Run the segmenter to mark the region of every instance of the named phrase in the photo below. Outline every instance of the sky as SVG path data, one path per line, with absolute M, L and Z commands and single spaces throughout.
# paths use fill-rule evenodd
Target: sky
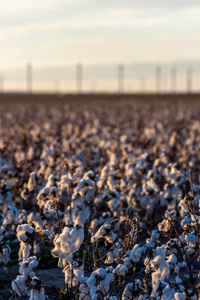
M 26 89 L 26 64 L 31 61 L 33 73 L 33 90 L 64 90 L 76 91 L 76 65 L 80 62 L 83 67 L 83 90 L 95 91 L 99 90 L 114 91 L 117 87 L 117 72 L 119 63 L 124 65 L 124 90 L 129 91 L 139 90 L 143 87 L 150 90 L 155 88 L 155 67 L 158 65 L 162 66 L 162 83 L 163 89 L 170 90 L 170 70 L 173 65 L 177 68 L 177 89 L 186 89 L 186 71 L 188 67 L 193 66 L 193 88 L 197 89 L 200 82 L 200 2 L 196 0 L 137 0 L 33 0 L 0 0 L 0 87 L 4 84 L 4 90 L 17 89 Z

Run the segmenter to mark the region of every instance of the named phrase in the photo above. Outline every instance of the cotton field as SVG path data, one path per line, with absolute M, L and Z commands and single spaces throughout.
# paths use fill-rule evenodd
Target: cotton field
M 107 300 L 145 300 L 149 299 L 164 300 L 200 300 L 200 130 L 200 102 L 192 100 L 134 100 L 119 99 L 107 101 L 103 99 L 86 100 L 76 99 L 68 101 L 61 98 L 54 101 L 4 101 L 0 103 L 0 289 L 0 299 L 19 299 L 42 300 L 46 299 Z M 51 282 L 47 280 L 48 276 L 53 277 Z

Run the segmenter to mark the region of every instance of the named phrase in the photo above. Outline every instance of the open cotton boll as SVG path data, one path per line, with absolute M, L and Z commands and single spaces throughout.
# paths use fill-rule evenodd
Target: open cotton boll
M 46 201 L 43 207 L 43 212 L 46 218 L 49 219 L 57 219 L 56 212 L 55 203 L 51 200 L 47 200 L 49 201 Z
M 33 191 L 36 187 L 36 180 L 37 176 L 35 172 L 31 172 L 29 176 L 29 178 L 28 182 L 27 187 L 29 191 Z
M 114 241 L 116 237 L 114 233 L 111 228 L 111 225 L 107 223 L 104 223 L 99 229 L 94 236 L 91 237 L 91 243 L 92 243 L 96 242 L 99 238 L 103 238 L 103 237 L 110 243 L 112 243 Z
M 158 227 L 159 231 L 168 232 L 171 228 L 172 227 L 171 223 L 168 219 L 164 219 L 163 221 L 158 224 Z
M 55 246 L 51 251 L 53 255 L 58 255 L 59 257 L 59 266 L 63 260 L 64 266 L 68 260 L 69 263 L 70 262 L 72 258 L 73 253 L 79 250 L 80 247 L 84 239 L 84 232 L 82 228 L 72 227 L 70 228 L 65 226 L 61 234 L 56 236 L 53 242 Z
M 81 284 L 79 287 L 80 294 L 79 296 L 79 300 L 90 300 L 92 299 L 90 293 L 90 288 L 85 284 Z
M 63 271 L 65 275 L 65 283 L 70 287 L 72 287 L 76 286 L 80 283 L 84 283 L 88 280 L 86 279 L 88 278 L 84 277 L 84 271 L 83 266 L 79 266 L 77 262 L 72 262 L 72 264 L 67 265 L 63 270 Z
M 13 200 L 13 197 L 10 190 L 6 182 L 6 184 L 4 184 L 0 191 L 0 204 L 2 208 L 3 213 L 6 214 L 7 207 L 12 204 Z
M 3 226 L 5 226 L 9 224 L 12 224 L 15 220 L 16 222 L 19 214 L 19 210 L 14 206 L 8 206 L 6 215 L 4 221 Z
M 35 230 L 33 227 L 28 224 L 21 224 L 23 225 L 18 225 L 17 230 L 17 238 L 21 241 L 26 242 L 30 236 L 34 234 Z
M 50 174 L 47 181 L 45 188 L 49 188 L 50 190 L 51 187 L 56 185 L 56 175 L 54 174 Z
M 36 198 L 37 199 L 37 203 L 41 209 L 49 198 L 50 188 L 45 187 L 41 189 L 38 194 Z
M 9 245 L 2 243 L 2 244 L 0 243 L 1 252 L 0 255 L 0 264 L 2 261 L 5 265 L 6 264 L 10 261 L 10 257 L 11 249 L 9 246 Z
M 122 300 L 127 300 L 131 299 L 131 298 L 133 294 L 133 283 L 129 283 L 125 286 L 122 296 Z
M 183 293 L 178 292 L 174 294 L 174 300 L 186 300 L 187 298 L 187 296 Z
M 151 260 L 151 265 L 154 267 L 160 264 L 165 259 L 165 255 L 166 249 L 164 245 L 160 247 L 158 247 L 156 248 L 154 252 L 154 259 Z
M 178 260 L 177 259 L 176 255 L 172 254 L 168 257 L 167 262 L 169 265 L 170 269 L 176 268 L 175 267 L 176 265 Z
M 147 243 L 143 246 L 148 249 L 151 248 L 153 248 L 151 249 L 155 248 L 155 241 L 154 243 L 151 239 L 147 239 L 146 242 Z
M 182 229 L 187 230 L 189 229 L 192 221 L 193 220 L 189 217 L 188 216 L 184 217 L 185 218 L 181 221 L 181 225 Z
M 12 289 L 13 289 L 15 293 L 17 293 L 18 296 L 22 296 L 22 293 L 24 293 L 26 289 L 26 282 L 25 284 L 27 277 L 28 276 L 18 275 L 16 279 L 12 281 L 12 285 L 11 283 Z
M 30 296 L 29 300 L 44 300 L 46 299 L 45 295 L 45 291 L 40 279 L 38 277 L 34 276 L 32 279 L 31 283 L 32 287 L 32 289 L 30 291 Z
M 140 259 L 142 255 L 142 254 L 146 252 L 146 248 L 144 247 L 140 247 L 139 243 L 138 245 L 137 243 L 131 251 L 130 256 L 132 261 L 134 262 L 138 262 Z
M 33 256 L 35 257 L 29 257 L 28 259 L 21 262 L 18 264 L 20 265 L 19 272 L 22 275 L 18 275 L 16 279 L 12 281 L 12 287 L 15 292 L 20 296 L 24 296 L 24 293 L 28 295 L 30 295 L 30 299 L 35 300 L 43 300 L 45 299 L 44 294 L 44 289 L 40 280 L 36 277 L 35 276 L 35 269 L 38 265 L 37 257 Z
M 28 259 L 23 261 L 19 263 L 20 267 L 19 269 L 19 273 L 25 276 L 29 275 L 31 277 L 35 276 L 35 272 L 34 271 L 37 266 L 38 266 L 38 262 L 36 256 L 32 256 L 34 257 L 29 257 Z
M 196 245 L 196 243 L 198 239 L 194 234 L 190 233 L 188 233 L 185 239 L 186 242 L 191 244 L 192 247 L 195 247 Z
M 93 271 L 89 278 L 87 279 L 86 283 L 89 287 L 92 300 L 97 300 L 98 295 L 96 292 L 100 289 L 103 293 L 107 293 L 109 289 L 110 281 L 114 279 L 114 274 L 112 274 L 109 270 L 109 269 L 100 268 L 94 271 Z M 96 286 L 97 284 L 98 286 L 98 287 Z
M 128 269 L 126 265 L 118 264 L 120 265 L 116 265 L 118 266 L 114 269 L 113 273 L 118 276 L 123 275 L 121 276 L 125 276 L 125 273 L 128 272 Z
M 186 203 L 187 197 L 186 197 L 180 201 L 179 206 L 184 212 L 189 212 L 188 205 Z
M 29 239 L 31 239 L 30 242 L 33 242 L 35 233 L 35 229 L 31 226 L 28 224 L 21 224 L 23 225 L 18 225 L 17 230 L 17 237 L 20 242 L 19 259 L 20 260 L 26 259 L 29 255 L 30 254 L 31 246 L 29 243 Z
M 155 270 L 152 274 L 152 285 L 153 289 L 152 290 L 151 297 L 155 297 L 157 294 L 157 288 L 158 290 L 160 280 L 164 280 L 169 277 L 170 273 L 169 265 L 168 264 L 165 260 L 165 255 L 166 249 L 164 245 L 160 247 L 157 247 L 154 252 L 154 260 L 153 258 L 150 262 L 151 267 Z
M 112 263 L 119 258 L 119 254 L 118 251 L 114 250 L 111 252 L 107 253 L 106 259 L 105 262 L 107 264 L 111 264 Z
M 31 212 L 27 217 L 27 222 L 30 224 L 34 224 L 36 232 L 37 231 L 41 231 L 43 229 L 44 225 L 44 221 L 41 220 L 41 215 L 39 213 L 35 213 Z
M 77 205 L 73 210 L 73 219 L 75 227 L 77 225 L 84 226 L 84 225 L 86 222 L 90 212 L 90 206 L 85 204 L 86 203 L 81 203 Z
M 162 298 L 160 299 L 165 300 L 173 300 L 175 292 L 175 288 L 171 288 L 168 283 L 166 286 L 162 291 Z
M 158 240 L 160 236 L 159 232 L 157 231 L 159 230 L 153 230 L 151 233 L 151 239 L 153 242 Z

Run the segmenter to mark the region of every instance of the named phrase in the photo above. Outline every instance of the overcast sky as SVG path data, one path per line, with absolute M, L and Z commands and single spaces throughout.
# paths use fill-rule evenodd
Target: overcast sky
M 145 71 L 145 64 L 176 64 L 185 62 L 187 65 L 195 61 L 200 61 L 200 2 L 192 0 L 137 0 L 55 0 L 0 0 L 0 43 L 1 47 L 0 66 L 0 73 L 5 74 L 5 79 L 12 84 L 11 71 L 22 70 L 28 61 L 32 62 L 35 69 L 43 69 L 43 77 L 49 73 L 48 68 L 69 67 L 73 66 L 78 62 L 82 62 L 84 66 L 111 65 L 122 63 L 128 65 L 141 63 Z M 59 73 L 54 69 L 54 76 L 59 80 Z

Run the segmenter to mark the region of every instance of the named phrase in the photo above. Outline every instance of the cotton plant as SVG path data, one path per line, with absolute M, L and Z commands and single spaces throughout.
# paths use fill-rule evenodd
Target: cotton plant
M 93 235 L 91 239 L 91 243 L 93 243 L 97 242 L 97 240 L 101 238 L 105 238 L 107 242 L 112 243 L 116 238 L 116 237 L 113 231 L 112 230 L 112 226 L 108 223 L 104 223 L 95 234 L 96 235 Z
M 65 282 L 68 287 L 72 287 L 77 286 L 77 285 L 86 283 L 87 279 L 88 278 L 84 276 L 84 267 L 79 262 L 75 261 L 71 261 L 71 263 L 68 263 L 63 270 L 63 271 L 65 275 Z
M 186 292 L 185 294 L 185 289 L 183 285 L 182 286 L 182 281 L 178 276 L 175 278 L 175 282 L 163 283 L 163 287 L 164 287 L 162 291 L 162 295 L 161 299 L 166 300 L 177 300 L 188 299 L 187 296 Z
M 176 216 L 177 214 L 175 210 L 166 210 L 165 215 L 165 219 L 161 222 L 158 224 L 158 227 L 159 231 L 168 232 L 171 230 L 173 225 L 176 220 Z
M 30 254 L 30 251 L 33 246 L 34 242 L 35 234 L 36 233 L 34 228 L 28 224 L 21 224 L 23 225 L 18 225 L 16 232 L 17 232 L 17 237 L 20 242 L 19 256 L 19 260 L 23 260 L 28 258 Z
M 35 270 L 38 265 L 37 257 L 33 256 L 26 259 L 19 263 L 20 266 L 19 271 L 20 275 L 16 276 L 18 277 L 12 281 L 12 287 L 15 293 L 19 296 L 21 296 L 28 295 L 30 300 L 45 300 L 46 298 L 44 288 L 40 280 L 35 275 Z
M 144 293 L 143 290 L 141 281 L 138 279 L 134 280 L 134 283 L 129 283 L 126 285 L 122 294 L 122 300 L 127 300 L 131 298 L 134 300 L 143 300 L 148 299 Z
M 4 239 L 5 227 L 3 226 L 4 222 L 4 218 L 3 214 L 0 213 L 0 264 L 2 261 L 5 265 L 6 264 L 10 261 L 10 256 L 11 250 L 9 245 L 5 242 L 4 243 Z
M 166 260 L 166 254 L 165 256 L 166 251 L 166 247 L 164 245 L 160 247 L 157 247 L 154 251 L 154 257 L 150 262 L 151 268 L 153 269 L 152 278 L 152 290 L 151 297 L 156 297 L 157 295 L 157 290 L 159 286 L 160 281 L 163 281 L 168 278 L 170 274 L 170 270 L 169 265 Z
M 90 202 L 93 198 L 94 197 L 95 187 L 94 179 L 95 175 L 93 171 L 89 171 L 85 173 L 83 177 L 79 182 L 75 191 L 81 195 L 86 203 Z
M 13 201 L 13 197 L 9 187 L 8 187 L 7 183 L 5 183 L 1 186 L 0 193 L 0 207 L 5 215 L 7 209 L 9 205 L 11 205 Z
M 55 105 L 11 104 L 8 109 L 7 103 L 1 104 L 0 173 L 1 186 L 0 197 L 0 211 L 4 216 L 0 225 L 0 260 L 5 264 L 9 262 L 10 252 L 9 245 L 17 244 L 16 235 L 20 244 L 19 258 L 21 265 L 30 266 L 33 254 L 42 255 L 43 246 L 47 243 L 53 256 L 59 258 L 59 264 L 65 276 L 65 286 L 60 293 L 60 297 L 74 299 L 89 300 L 98 298 L 114 300 L 123 298 L 167 300 L 186 299 L 197 300 L 198 233 L 200 221 L 199 212 L 199 147 L 200 139 L 199 104 L 189 105 L 182 101 L 166 105 L 166 101 L 158 103 L 150 101 L 144 105 L 142 101 L 119 101 L 108 104 L 104 102 L 77 103 L 65 102 L 61 100 Z M 17 279 L 25 297 L 33 300 L 44 299 L 44 287 L 33 269 L 28 275 L 21 271 Z M 22 295 L 13 282 L 18 296 Z M 137 218 L 137 224 L 134 224 L 133 218 Z M 189 174 L 191 168 L 191 179 Z
M 29 176 L 29 179 L 27 185 L 27 189 L 31 192 L 35 190 L 37 184 L 36 180 L 37 182 L 37 174 L 35 172 L 31 172 Z
M 73 210 L 73 222 L 75 226 L 79 225 L 83 227 L 89 217 L 90 213 L 90 206 L 84 203 L 80 202 Z
M 60 199 L 61 197 L 61 202 L 66 203 L 66 199 L 68 204 L 70 200 L 71 188 L 73 183 L 73 179 L 72 175 L 70 171 L 68 171 L 68 173 L 61 176 L 59 183 L 58 181 L 59 195 Z
M 38 231 L 42 231 L 44 228 L 45 224 L 44 220 L 42 220 L 40 215 L 39 213 L 35 213 L 31 212 L 27 217 L 27 223 L 34 226 L 35 230 Z
M 31 281 L 30 292 L 30 296 L 29 300 L 43 300 L 48 299 L 45 294 L 45 290 L 43 285 L 41 281 L 38 277 L 34 276 Z
M 143 253 L 144 254 L 146 252 L 147 248 L 145 247 L 140 246 L 140 244 L 136 244 L 131 251 L 127 251 L 127 256 L 128 257 L 124 258 L 124 264 L 129 268 L 139 261 L 141 258 Z
M 100 291 L 105 295 L 108 293 L 109 289 L 110 283 L 114 278 L 114 274 L 112 273 L 112 269 L 106 268 L 108 269 L 103 268 L 99 268 L 91 273 L 90 277 L 87 279 L 86 283 L 90 290 L 91 299 L 93 300 L 97 300 L 98 296 L 98 291 Z
M 161 206 L 166 206 L 170 209 L 175 209 L 176 205 L 177 199 L 180 199 L 182 197 L 182 193 L 181 189 L 174 184 L 170 182 L 171 183 L 166 183 L 164 187 L 164 190 L 160 192 L 160 194 L 159 198 Z
M 121 201 L 121 197 L 118 191 L 114 189 L 113 190 L 109 192 L 108 199 L 107 203 L 114 217 L 119 217 L 121 209 L 122 202 Z
M 53 241 L 54 247 L 51 252 L 54 257 L 59 257 L 58 267 L 60 267 L 64 268 L 69 264 L 73 265 L 73 254 L 77 251 L 78 251 L 84 239 L 84 232 L 82 228 L 76 227 L 64 227 L 61 234 L 57 234 L 54 239 Z M 66 277 L 68 273 L 66 271 Z
M 119 252 L 113 248 L 111 246 L 110 252 L 108 252 L 106 258 L 105 263 L 108 264 L 112 264 L 113 262 L 118 260 L 119 256 Z
M 8 206 L 7 211 L 5 215 L 4 222 L 3 221 L 3 226 L 6 227 L 8 225 L 13 224 L 11 223 L 17 224 L 19 214 L 20 214 L 19 210 L 13 205 L 9 205 L 11 206 Z
M 102 190 L 106 183 L 108 176 L 109 172 L 109 168 L 106 164 L 101 170 L 100 175 L 100 177 L 97 183 L 97 186 L 99 190 Z
M 90 229 L 91 234 L 93 234 L 97 232 L 97 228 L 98 228 L 105 223 L 109 223 L 113 221 L 114 219 L 111 213 L 109 212 L 103 212 L 102 215 L 91 220 L 90 226 L 89 231 Z

